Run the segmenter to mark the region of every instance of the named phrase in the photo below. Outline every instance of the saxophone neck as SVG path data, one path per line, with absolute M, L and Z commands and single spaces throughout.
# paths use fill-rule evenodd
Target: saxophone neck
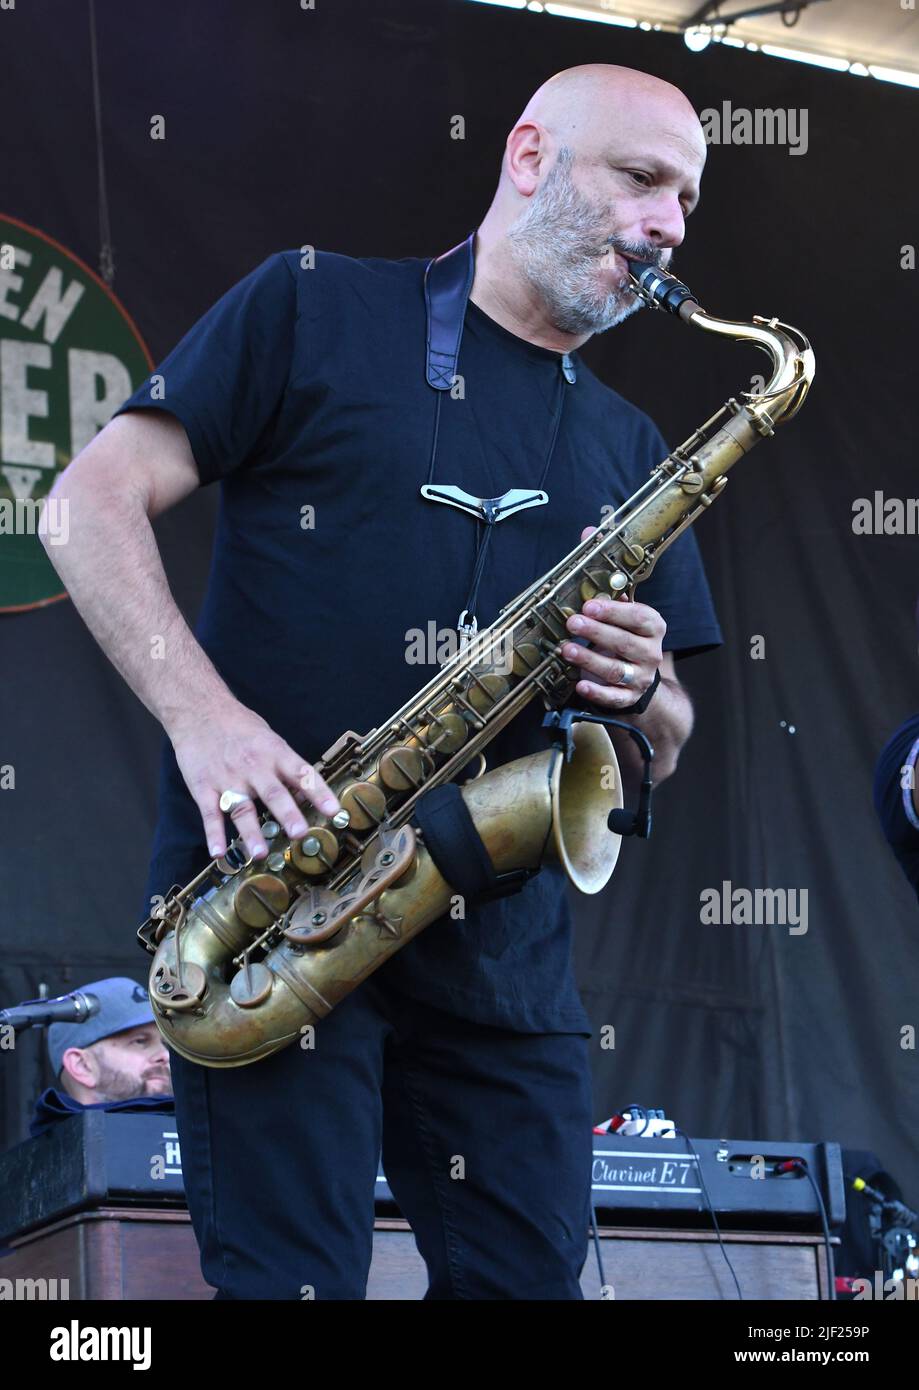
M 755 315 L 751 322 L 737 322 L 714 317 L 699 308 L 689 315 L 687 322 L 705 331 L 736 340 L 752 342 L 770 356 L 773 372 L 761 389 L 742 393 L 742 399 L 751 416 L 763 425 L 764 433 L 770 433 L 774 427 L 792 418 L 798 411 L 803 403 L 815 374 L 815 358 L 807 338 L 797 329 L 774 318 L 769 320 Z
M 795 415 L 803 403 L 815 374 L 815 360 L 809 341 L 799 330 L 774 318 L 770 319 L 755 316 L 750 323 L 720 319 L 703 310 L 687 286 L 657 265 L 629 257 L 631 289 L 649 307 L 670 312 L 703 331 L 741 341 L 752 342 L 770 356 L 773 373 L 761 390 L 743 393 L 744 406 L 766 433 Z

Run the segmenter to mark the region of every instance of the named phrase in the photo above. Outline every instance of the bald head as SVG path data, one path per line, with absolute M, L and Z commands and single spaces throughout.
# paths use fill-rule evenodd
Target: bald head
M 689 150 L 694 150 L 704 163 L 706 146 L 700 122 L 686 96 L 674 85 L 642 71 L 609 64 L 586 64 L 559 72 L 545 82 L 531 97 L 517 123 L 535 122 L 543 126 L 549 134 L 575 151 L 590 149 L 619 130 L 642 123 L 649 118 L 685 141 Z
M 685 220 L 697 204 L 707 149 L 702 126 L 686 96 L 677 87 L 648 73 L 613 65 L 587 64 L 559 72 L 536 91 L 508 136 L 496 195 L 479 229 L 478 245 L 490 264 L 482 282 L 514 273 L 528 318 L 547 318 L 552 331 L 580 339 L 614 325 L 636 310 L 638 302 L 628 287 L 628 255 L 667 266 L 671 251 L 683 241 Z

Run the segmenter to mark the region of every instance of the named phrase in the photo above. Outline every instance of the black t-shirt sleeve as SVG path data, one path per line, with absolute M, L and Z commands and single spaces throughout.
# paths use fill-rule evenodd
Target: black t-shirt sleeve
M 636 589 L 636 599 L 658 610 L 668 625 L 663 641 L 663 650 L 673 652 L 676 659 L 716 648 L 724 643 L 694 531 L 692 526 L 662 554 L 649 577 Z M 637 461 L 636 487 L 646 479 L 651 469 L 668 455 L 669 449 L 657 428 L 649 420 L 643 434 L 645 459 Z
M 919 896 L 919 822 L 913 802 L 909 776 L 904 776 L 904 769 L 913 768 L 913 778 L 917 775 L 914 766 L 919 749 L 919 715 L 915 715 L 900 726 L 884 747 L 876 763 L 873 792 L 875 808 L 884 834 L 909 881 Z
M 178 417 L 188 435 L 202 486 L 226 476 L 253 456 L 268 437 L 282 401 L 291 367 L 296 316 L 296 283 L 288 254 L 273 254 L 229 290 L 193 326 L 153 372 L 122 405 L 115 415 L 134 409 L 161 409 Z

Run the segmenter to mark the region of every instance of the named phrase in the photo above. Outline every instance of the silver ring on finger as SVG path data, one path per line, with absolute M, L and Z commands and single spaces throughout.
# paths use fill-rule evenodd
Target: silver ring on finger
M 248 794 L 232 790 L 225 790 L 221 795 L 219 799 L 219 808 L 223 813 L 228 814 L 241 805 L 246 804 L 250 804 L 252 799 Z
M 619 685 L 627 687 L 632 685 L 634 681 L 636 669 L 634 665 L 627 661 L 623 661 L 623 671 L 617 683 Z

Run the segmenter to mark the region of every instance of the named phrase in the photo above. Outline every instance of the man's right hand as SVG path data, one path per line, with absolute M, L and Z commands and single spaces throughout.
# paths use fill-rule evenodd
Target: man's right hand
M 307 834 L 308 827 L 298 803 L 309 802 L 325 815 L 334 815 L 341 807 L 333 792 L 310 764 L 297 754 L 257 713 L 232 699 L 197 715 L 187 715 L 170 724 L 167 730 L 184 780 L 200 812 L 210 853 L 214 858 L 226 853 L 227 845 L 224 816 L 218 805 L 222 792 L 229 790 L 246 794 L 250 799 L 229 813 L 251 857 L 262 858 L 269 852 L 260 828 L 256 800 L 262 803 L 291 839 Z

